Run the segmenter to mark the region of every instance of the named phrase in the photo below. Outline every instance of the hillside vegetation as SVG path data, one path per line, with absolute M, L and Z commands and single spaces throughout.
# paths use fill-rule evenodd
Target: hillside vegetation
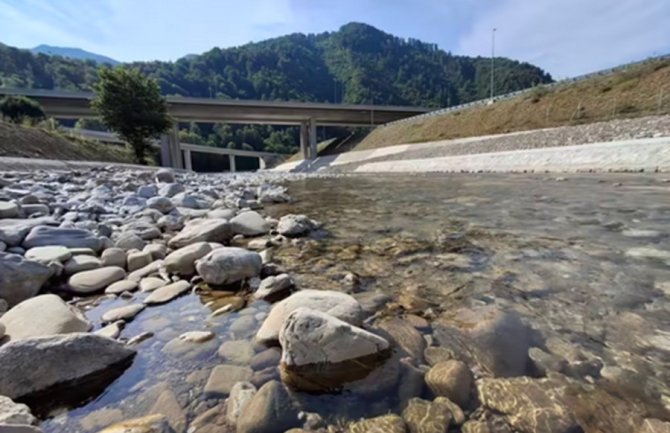
M 365 103 L 437 107 L 452 106 L 485 97 L 489 91 L 490 58 L 457 56 L 439 49 L 434 45 L 415 40 L 399 38 L 364 24 L 350 23 L 333 32 L 306 35 L 298 33 L 264 41 L 226 49 L 215 48 L 200 55 L 188 56 L 173 62 L 135 62 L 132 66 L 157 79 L 164 94 L 231 99 L 286 100 L 292 101 Z M 97 77 L 97 64 L 91 60 L 85 61 L 33 53 L 0 44 L 0 86 L 9 87 L 72 90 L 90 90 Z M 185 125 L 184 139 L 198 144 L 283 152 L 296 151 L 298 140 L 298 128 L 239 125 Z M 496 88 L 501 92 L 509 92 L 552 81 L 551 76 L 536 66 L 499 57 L 496 61 Z
M 122 146 L 104 144 L 94 141 L 77 138 L 68 137 L 57 131 L 51 131 L 46 129 L 12 124 L 0 121 L 0 157 L 13 157 L 36 158 L 63 160 L 74 160 L 133 163 L 132 153 Z
M 649 60 L 624 70 L 578 82 L 554 87 L 539 86 L 527 93 L 512 99 L 499 101 L 491 105 L 474 107 L 433 117 L 422 118 L 377 128 L 354 149 L 362 150 L 402 144 L 506 133 L 510 132 L 588 123 L 620 118 L 626 118 L 670 113 L 670 60 Z

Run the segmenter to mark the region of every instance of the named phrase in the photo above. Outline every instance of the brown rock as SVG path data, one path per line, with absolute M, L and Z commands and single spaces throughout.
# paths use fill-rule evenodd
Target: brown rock
M 378 417 L 367 419 L 352 423 L 349 427 L 349 433 L 407 433 L 407 428 L 405 422 L 400 416 L 393 414 L 381 416 Z
M 524 433 L 574 433 L 582 431 L 575 421 L 574 417 L 562 400 L 561 389 L 556 387 L 552 382 L 546 379 L 533 379 L 525 377 L 506 379 L 482 379 L 477 382 L 479 397 L 483 405 L 488 408 L 504 415 L 513 428 Z
M 473 379 L 472 374 L 465 363 L 455 360 L 451 360 L 437 364 L 428 371 L 425 378 L 427 384 L 436 395 L 446 397 L 453 401 L 460 406 L 464 406 L 468 404 L 470 396 Z
M 418 330 L 409 323 L 399 318 L 391 318 L 381 322 L 378 326 L 387 333 L 394 339 L 398 346 L 419 363 L 423 363 L 424 359 L 423 354 L 426 347 L 426 341 Z
M 445 405 L 424 400 L 417 398 L 412 398 L 403 412 L 402 416 L 409 429 L 410 433 L 446 433 L 451 421 L 452 415 Z

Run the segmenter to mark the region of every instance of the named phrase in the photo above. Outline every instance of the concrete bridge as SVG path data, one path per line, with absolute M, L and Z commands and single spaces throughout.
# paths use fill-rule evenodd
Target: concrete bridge
M 193 153 L 203 153 L 228 156 L 228 163 L 229 171 L 233 172 L 237 171 L 237 166 L 236 157 L 258 158 L 258 168 L 263 169 L 268 165 L 272 165 L 283 159 L 286 155 L 279 154 L 275 153 L 213 147 L 180 142 L 179 145 L 183 159 L 184 166 L 178 168 L 183 168 L 189 170 L 193 170 Z M 116 134 L 111 132 L 82 129 L 68 128 L 62 128 L 67 134 L 97 140 L 104 143 L 117 144 L 121 145 L 126 143 Z M 161 165 L 166 166 L 171 166 L 170 161 L 171 156 L 169 147 L 165 143 L 166 136 L 161 140 L 155 140 L 151 145 L 157 148 L 161 148 Z
M 168 113 L 178 122 L 229 123 L 241 123 L 301 126 L 300 146 L 304 159 L 313 159 L 317 157 L 316 140 L 316 127 L 320 125 L 327 126 L 375 126 L 428 112 L 429 108 L 387 106 L 267 101 L 235 100 L 226 100 L 167 96 Z M 94 93 L 71 93 L 59 91 L 22 89 L 0 89 L 0 95 L 21 95 L 29 97 L 39 102 L 48 116 L 66 119 L 96 117 L 96 113 L 89 107 Z M 177 126 L 161 140 L 163 162 L 170 166 L 178 168 L 187 168 L 190 152 L 196 151 L 192 146 L 189 150 L 179 144 Z M 220 153 L 220 149 L 200 146 L 199 152 Z

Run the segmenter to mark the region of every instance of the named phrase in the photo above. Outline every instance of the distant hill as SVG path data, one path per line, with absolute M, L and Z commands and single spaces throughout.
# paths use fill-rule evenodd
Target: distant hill
M 342 26 L 338 31 L 316 34 L 293 34 L 231 48 L 214 48 L 200 55 L 188 55 L 174 62 L 134 62 L 129 65 L 156 79 L 165 95 L 215 98 L 375 104 L 438 107 L 451 106 L 483 98 L 489 94 L 491 62 L 489 58 L 454 55 L 438 48 L 435 44 L 397 37 L 363 23 L 352 23 Z M 76 90 L 90 90 L 97 77 L 98 64 L 91 60 L 78 60 L 57 56 L 35 55 L 27 51 L 0 44 L 0 87 Z M 296 128 L 244 125 L 193 126 L 187 131 L 183 131 L 183 141 L 192 143 L 283 152 L 290 152 L 297 146 L 298 134 Z M 501 94 L 553 81 L 551 76 L 537 66 L 505 58 L 496 58 L 495 90 Z
M 80 60 L 91 60 L 99 64 L 109 64 L 113 66 L 121 63 L 111 58 L 98 54 L 86 51 L 79 48 L 58 47 L 42 44 L 30 50 L 31 52 L 45 54 L 51 56 L 58 56 Z

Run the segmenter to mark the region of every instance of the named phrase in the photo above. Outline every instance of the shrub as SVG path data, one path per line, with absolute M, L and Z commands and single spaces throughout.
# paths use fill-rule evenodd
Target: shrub
M 7 96 L 0 101 L 0 110 L 3 118 L 8 119 L 14 123 L 19 124 L 28 119 L 33 124 L 46 118 L 45 114 L 40 104 L 36 101 L 23 96 Z

